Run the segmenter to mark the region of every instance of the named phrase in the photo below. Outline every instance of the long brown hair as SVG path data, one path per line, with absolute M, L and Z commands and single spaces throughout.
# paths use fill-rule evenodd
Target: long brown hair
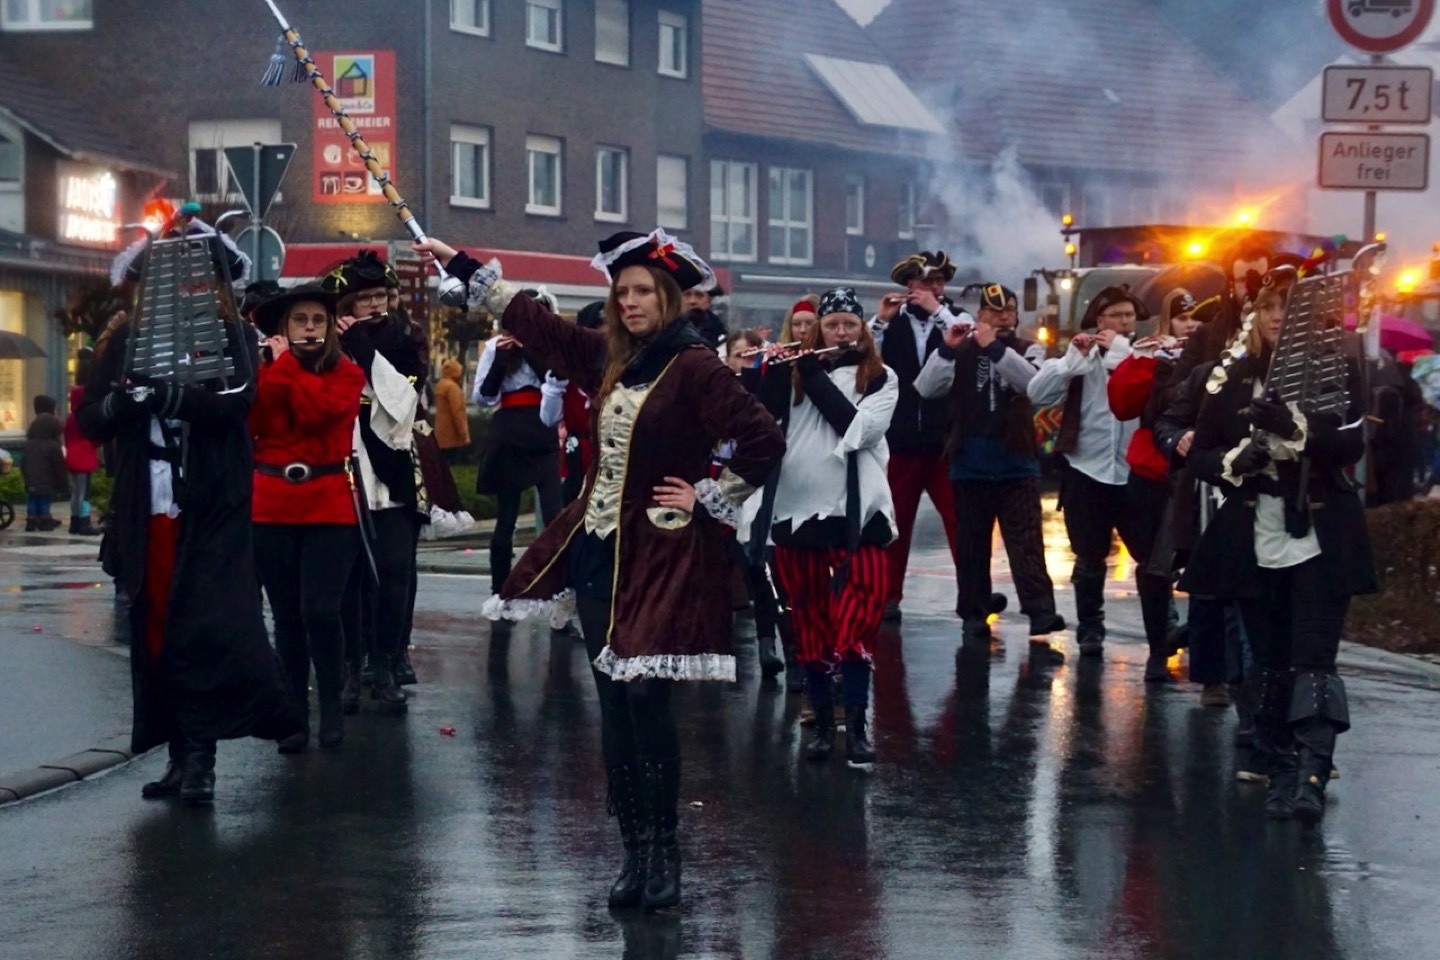
M 781 328 L 779 339 L 781 343 L 793 342 L 792 321 L 800 301 L 811 304 L 809 312 L 818 314 L 819 295 L 814 294 L 807 294 L 786 312 Z M 812 326 L 819 324 L 817 320 Z
M 856 400 L 863 398 L 875 378 L 884 373 L 884 366 L 868 324 L 862 319 L 860 337 L 853 349 L 861 354 L 855 380 Z M 801 349 L 819 349 L 823 347 L 822 319 L 818 317 L 803 339 Z M 798 406 L 805 396 L 802 378 L 797 367 L 791 375 L 794 388 L 794 403 Z
M 602 402 L 615 387 L 627 367 L 643 347 L 645 342 L 631 334 L 623 324 L 616 294 L 618 275 L 611 285 L 604 307 L 606 354 L 606 363 L 598 396 Z M 682 305 L 682 293 L 675 279 L 662 269 L 645 264 L 641 264 L 655 283 L 662 317 L 668 318 L 661 326 L 661 330 L 678 321 Z

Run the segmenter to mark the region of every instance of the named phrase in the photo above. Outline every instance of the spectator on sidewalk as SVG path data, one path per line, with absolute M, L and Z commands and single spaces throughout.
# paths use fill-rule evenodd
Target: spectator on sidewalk
M 56 414 L 56 400 L 44 394 L 34 397 L 33 406 L 36 417 L 28 429 L 21 466 L 27 494 L 27 508 L 26 531 L 50 531 L 60 525 L 51 515 L 51 506 L 55 497 L 69 497 L 68 478 L 62 440 L 64 425 Z
M 84 399 L 84 384 L 75 384 L 70 390 L 68 402 L 69 412 L 65 421 L 63 431 L 65 464 L 69 477 L 71 492 L 71 506 L 70 529 L 71 535 L 98 536 L 100 532 L 92 523 L 89 496 L 91 476 L 99 467 L 97 447 L 81 432 L 75 412 Z
M 443 364 L 441 377 L 434 387 L 435 437 L 447 463 L 452 466 L 463 462 L 470 449 L 471 439 L 465 399 L 463 389 L 463 367 L 457 360 L 449 359 Z

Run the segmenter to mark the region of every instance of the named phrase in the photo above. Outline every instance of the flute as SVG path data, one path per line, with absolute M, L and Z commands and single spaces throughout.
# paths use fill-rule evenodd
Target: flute
M 792 362 L 806 356 L 819 356 L 852 349 L 856 346 L 855 342 L 847 341 L 830 347 L 810 350 L 802 350 L 790 356 L 771 361 L 772 364 L 780 364 Z
M 756 356 L 773 348 L 778 349 L 792 349 L 801 346 L 801 341 L 793 341 L 793 342 L 778 344 L 769 344 L 746 349 L 738 352 L 734 355 L 741 358 L 748 358 Z
M 1176 338 L 1157 335 L 1138 339 L 1132 344 L 1132 349 L 1148 348 L 1154 346 L 1169 349 L 1182 346 L 1187 342 L 1188 338 Z

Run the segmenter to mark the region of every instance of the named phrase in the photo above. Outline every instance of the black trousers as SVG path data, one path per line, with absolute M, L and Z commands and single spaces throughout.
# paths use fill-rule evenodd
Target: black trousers
M 1137 591 L 1140 598 L 1146 635 L 1152 654 L 1164 652 L 1173 587 L 1169 578 L 1149 573 L 1147 567 L 1169 494 L 1169 484 L 1144 479 L 1132 474 L 1126 485 L 1104 484 L 1070 467 L 1063 480 L 1062 499 L 1066 528 L 1076 558 L 1072 575 L 1080 632 L 1104 633 L 1104 584 L 1113 535 L 1118 534 L 1135 561 Z
M 957 529 L 956 542 L 959 613 L 965 620 L 982 620 L 987 616 L 991 589 L 990 569 L 994 526 L 998 521 L 1011 567 L 1021 612 L 1032 618 L 1055 613 L 1054 589 L 1045 564 L 1039 486 L 1038 478 L 989 481 L 962 480 L 953 482 Z
M 352 525 L 313 524 L 255 524 L 254 543 L 258 571 L 271 608 L 276 649 L 281 660 L 297 706 L 308 715 L 308 684 L 312 661 L 321 698 L 339 697 L 345 645 L 342 608 L 347 582 L 344 572 L 351 570 L 360 547 L 358 529 Z
M 593 668 L 601 713 L 601 735 L 603 755 L 607 768 L 628 762 L 675 760 L 681 755 L 672 702 L 673 681 L 658 679 L 617 681 Z M 610 613 L 610 599 L 581 595 L 577 599 L 577 608 L 588 653 L 592 662 L 604 648 Z
M 1349 595 L 1336 596 L 1323 575 L 1320 558 L 1281 570 L 1258 569 L 1256 575 L 1261 594 L 1257 598 L 1240 601 L 1241 613 L 1255 663 L 1265 670 L 1334 673 L 1339 646 L 1350 601 Z
M 490 544 L 490 566 L 493 591 L 498 592 L 512 568 L 514 538 L 523 490 L 497 493 L 496 524 Z M 540 479 L 536 486 L 537 501 L 543 523 L 548 526 L 562 510 L 561 482 L 557 474 L 547 474 Z

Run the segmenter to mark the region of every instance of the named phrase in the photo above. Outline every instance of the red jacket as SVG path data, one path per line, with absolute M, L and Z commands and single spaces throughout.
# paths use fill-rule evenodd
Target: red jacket
M 1142 417 L 1153 389 L 1158 362 L 1157 358 L 1132 355 L 1121 362 L 1110 376 L 1107 389 L 1109 405 L 1113 414 L 1122 421 Z M 1168 461 L 1155 445 L 1151 428 L 1143 423 L 1132 436 L 1125 458 L 1132 471 L 1146 479 L 1163 481 L 1168 478 Z
M 65 464 L 68 472 L 78 474 L 95 472 L 99 467 L 99 460 L 95 445 L 85 437 L 78 424 L 75 412 L 84 401 L 85 387 L 77 384 L 71 388 L 69 396 L 69 412 L 64 425 L 63 436 L 65 448 Z
M 297 461 L 318 467 L 345 462 L 351 454 L 353 432 L 366 375 L 348 357 L 322 375 L 307 371 L 288 350 L 273 363 L 260 369 L 256 398 L 249 417 L 256 462 L 281 467 Z M 357 523 L 347 477 L 343 473 L 317 477 L 298 484 L 256 471 L 251 518 L 257 523 L 282 524 L 353 524 Z

